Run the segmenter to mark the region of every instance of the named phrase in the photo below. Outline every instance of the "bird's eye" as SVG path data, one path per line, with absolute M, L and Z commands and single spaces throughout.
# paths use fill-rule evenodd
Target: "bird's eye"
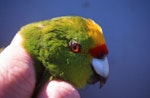
M 71 51 L 75 53 L 81 52 L 80 51 L 81 45 L 79 44 L 75 41 L 71 42 L 69 42 L 69 46 Z

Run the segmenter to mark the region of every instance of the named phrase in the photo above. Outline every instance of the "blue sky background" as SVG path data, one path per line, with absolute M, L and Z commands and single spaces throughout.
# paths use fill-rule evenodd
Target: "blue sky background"
M 68 15 L 77 15 L 89 18 L 91 18 L 101 25 L 106 39 L 107 45 L 109 49 L 109 55 L 108 57 L 110 65 L 110 75 L 108 81 L 102 89 L 99 89 L 99 84 L 92 85 L 88 85 L 85 89 L 79 90 L 80 94 L 81 94 L 81 98 L 150 98 L 150 37 L 150 0 L 73 0 L 14 0 L 0 0 L 0 46 L 5 46 L 9 44 L 13 37 L 20 28 L 22 26 L 29 23 L 41 20 L 49 19 L 54 17 Z

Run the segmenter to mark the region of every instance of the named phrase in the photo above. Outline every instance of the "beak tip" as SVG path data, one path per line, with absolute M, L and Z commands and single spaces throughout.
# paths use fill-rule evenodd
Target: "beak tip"
M 101 81 L 100 82 L 100 88 L 102 88 L 103 87 L 105 83 Z

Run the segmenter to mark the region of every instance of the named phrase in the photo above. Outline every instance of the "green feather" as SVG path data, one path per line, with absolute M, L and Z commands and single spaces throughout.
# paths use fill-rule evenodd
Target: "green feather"
M 50 20 L 41 21 L 29 24 L 21 28 L 20 33 L 23 37 L 24 39 L 23 46 L 32 57 L 35 61 L 35 65 L 37 73 L 37 76 L 39 76 L 39 71 L 41 66 L 42 66 L 50 71 L 47 73 L 49 78 L 51 77 L 64 80 L 74 85 L 75 87 L 80 88 L 84 87 L 92 74 L 92 70 L 90 65 L 92 57 L 91 56 L 88 52 L 91 47 L 93 47 L 94 43 L 93 39 L 89 36 L 87 27 L 87 23 L 88 19 L 76 16 L 66 16 L 62 17 L 54 18 Z M 75 53 L 71 51 L 68 45 L 71 40 L 72 40 L 76 38 L 77 42 L 81 45 L 81 50 L 79 53 Z

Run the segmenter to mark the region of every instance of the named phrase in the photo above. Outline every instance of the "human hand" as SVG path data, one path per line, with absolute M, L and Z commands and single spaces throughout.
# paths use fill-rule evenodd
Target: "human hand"
M 17 34 L 14 38 L 10 45 L 6 47 L 2 53 L 0 55 L 0 98 L 29 98 L 32 96 L 35 86 L 36 80 L 35 75 L 35 71 L 32 58 L 30 56 L 21 45 L 23 40 L 21 36 L 22 35 Z M 40 91 L 37 97 L 40 98 L 80 98 L 80 96 L 77 90 L 70 84 L 66 82 L 59 80 L 55 80 L 48 82 L 38 91 Z

